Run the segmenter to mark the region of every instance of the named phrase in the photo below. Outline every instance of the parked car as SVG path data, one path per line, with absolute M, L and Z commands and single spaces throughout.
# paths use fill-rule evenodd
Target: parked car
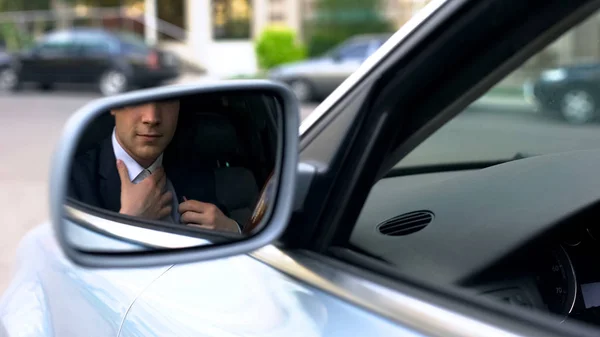
M 585 63 L 559 67 L 543 71 L 539 77 L 525 82 L 523 90 L 526 99 L 544 113 L 556 117 L 573 124 L 584 124 L 597 122 L 600 115 L 600 63 Z
M 0 303 L 0 320 L 8 336 L 45 337 L 98 336 L 125 337 L 158 336 L 312 336 L 555 337 L 597 337 L 600 330 L 599 214 L 600 210 L 600 144 L 597 129 L 557 127 L 522 114 L 480 114 L 469 111 L 468 106 L 544 46 L 597 12 L 591 23 L 598 23 L 598 0 L 452 0 L 432 2 L 394 35 L 298 125 L 299 103 L 289 88 L 269 80 L 227 81 L 159 88 L 98 100 L 76 112 L 67 122 L 53 159 L 49 192 L 50 222 L 31 230 L 19 245 L 15 276 Z M 155 99 L 171 105 L 173 96 L 192 93 L 209 96 L 221 110 L 210 110 L 213 115 L 227 112 L 230 123 L 185 136 L 182 145 L 200 144 L 204 152 L 230 151 L 233 159 L 211 161 L 211 168 L 229 170 L 241 161 L 266 170 L 276 166 L 257 202 L 258 230 L 228 235 L 124 215 L 68 201 L 70 165 L 84 138 L 96 136 L 89 124 L 108 110 Z M 118 178 L 128 179 L 127 171 L 98 170 L 91 164 L 85 174 L 98 174 L 97 188 L 113 194 L 113 209 L 120 209 Z M 223 139 L 222 134 L 236 135 L 238 145 L 275 144 L 267 158 L 247 154 Z M 269 97 L 256 103 L 272 111 L 259 121 L 253 104 L 236 104 L 230 97 L 250 98 L 259 94 Z M 237 204 L 246 189 L 237 179 L 221 179 L 233 188 L 223 196 Z M 231 131 L 244 125 L 248 117 L 260 137 L 256 143 L 243 140 L 252 136 Z M 514 151 L 523 152 L 538 149 L 536 156 L 514 159 Z M 164 175 L 140 188 L 157 188 Z M 203 159 L 183 151 L 182 159 Z M 413 165 L 395 168 L 412 156 Z M 141 134 L 148 143 L 156 136 Z M 275 129 L 275 138 L 265 130 Z M 101 156 L 88 156 L 92 162 Z
M 11 86 L 11 83 L 14 83 L 15 79 L 15 73 L 11 69 L 13 57 L 10 53 L 5 47 L 3 43 L 0 43 L 0 88 L 6 88 Z
M 321 99 L 327 96 L 349 76 L 376 50 L 389 38 L 390 34 L 366 34 L 352 37 L 321 56 L 298 62 L 282 65 L 271 70 L 268 74 L 269 79 L 283 82 L 289 85 L 299 100 L 303 102 Z
M 88 28 L 73 28 L 73 29 L 54 31 L 44 36 L 31 47 L 12 56 L 11 65 L 0 72 L 0 86 L 4 89 L 15 90 L 20 89 L 23 83 L 35 83 L 43 89 L 51 89 L 56 83 L 85 84 L 94 84 L 103 95 L 114 95 L 138 87 L 152 87 L 180 76 L 180 67 L 178 58 L 171 53 L 145 44 L 143 40 L 132 34 L 112 32 L 100 29 Z

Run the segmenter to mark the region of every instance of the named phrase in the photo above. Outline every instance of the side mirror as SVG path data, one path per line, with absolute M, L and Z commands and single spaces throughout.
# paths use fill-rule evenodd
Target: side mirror
M 68 120 L 53 158 L 50 189 L 51 217 L 60 245 L 68 257 L 77 264 L 88 267 L 139 267 L 192 262 L 226 257 L 251 252 L 273 242 L 285 229 L 292 212 L 298 160 L 299 125 L 299 105 L 293 93 L 283 85 L 263 80 L 245 80 L 155 88 L 96 100 L 83 107 Z

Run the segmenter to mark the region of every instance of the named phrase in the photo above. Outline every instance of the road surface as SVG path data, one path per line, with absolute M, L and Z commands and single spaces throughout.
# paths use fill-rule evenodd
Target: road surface
M 84 91 L 78 92 L 57 91 L 51 93 L 27 92 L 16 94 L 0 94 L 0 223 L 2 227 L 0 237 L 0 292 L 4 291 L 10 279 L 15 250 L 20 239 L 30 228 L 48 219 L 48 174 L 51 155 L 64 123 L 72 112 L 97 96 Z M 597 126 L 570 126 L 560 122 L 543 118 L 526 111 L 509 112 L 504 109 L 471 109 L 446 126 L 406 160 L 407 165 L 436 162 L 453 162 L 474 159 L 494 159 L 498 157 L 509 157 L 517 152 L 536 154 L 561 150 L 593 148 L 600 146 L 600 133 Z M 304 118 L 315 106 L 304 106 L 301 111 Z

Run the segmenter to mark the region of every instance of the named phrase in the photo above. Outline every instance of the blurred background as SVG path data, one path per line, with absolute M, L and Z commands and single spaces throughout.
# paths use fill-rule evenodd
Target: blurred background
M 393 33 L 428 1 L 405 0 L 134 0 L 0 0 L 0 164 L 0 224 L 3 228 L 0 234 L 0 292 L 4 292 L 10 279 L 17 243 L 28 230 L 48 219 L 48 174 L 51 155 L 64 123 L 73 112 L 92 99 L 142 87 L 234 78 L 266 78 L 275 68 L 326 55 L 337 59 L 323 63 L 319 71 L 326 75 L 313 74 L 310 78 L 319 79 L 318 91 L 301 93 L 307 89 L 295 83 L 296 93 L 305 95 L 301 118 L 307 116 L 319 102 L 318 94 L 325 95 L 344 79 L 381 43 L 380 39 L 373 44 L 368 39 L 340 48 L 345 41 L 362 34 Z M 137 74 L 102 76 L 108 66 L 128 62 L 138 69 Z M 297 72 L 298 79 L 303 77 L 302 69 L 290 69 Z M 337 47 L 338 54 L 327 55 Z
M 3 228 L 0 234 L 0 292 L 4 291 L 8 283 L 18 242 L 27 231 L 48 219 L 48 169 L 53 149 L 66 119 L 77 109 L 92 99 L 140 88 L 191 82 L 247 78 L 267 78 L 283 82 L 290 87 L 302 102 L 301 118 L 305 118 L 323 98 L 329 94 L 353 72 L 386 40 L 429 2 L 423 0 L 28 0 L 0 0 L 0 224 Z M 516 147 L 534 153 L 552 152 L 567 146 L 582 148 L 598 144 L 600 135 L 593 124 L 600 101 L 600 44 L 600 19 L 597 15 L 574 29 L 538 54 L 492 89 L 445 129 L 404 162 L 410 164 L 457 160 L 455 148 L 461 148 L 465 159 L 477 152 L 479 157 L 509 153 Z M 545 110 L 559 110 L 559 118 L 546 118 Z M 526 140 L 506 134 L 518 129 Z M 119 71 L 124 64 L 135 70 L 130 72 Z M 574 90 L 554 91 L 557 86 Z M 504 145 L 507 138 L 517 146 Z M 582 70 L 595 76 L 581 76 Z M 485 132 L 482 138 L 475 132 Z

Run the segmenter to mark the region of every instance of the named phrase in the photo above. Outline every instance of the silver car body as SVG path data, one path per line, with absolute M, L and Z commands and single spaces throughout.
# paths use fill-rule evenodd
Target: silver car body
M 82 331 L 89 337 L 124 336 L 377 336 L 422 336 L 372 313 L 353 306 L 336 297 L 297 281 L 253 257 L 245 255 L 209 262 L 139 269 L 100 270 L 81 268 L 72 264 L 62 253 L 49 223 L 32 230 L 20 243 L 13 281 L 3 297 L 0 307 L 0 320 L 8 336 L 46 337 L 53 336 L 81 336 Z M 96 234 L 97 240 L 106 244 L 110 239 Z

